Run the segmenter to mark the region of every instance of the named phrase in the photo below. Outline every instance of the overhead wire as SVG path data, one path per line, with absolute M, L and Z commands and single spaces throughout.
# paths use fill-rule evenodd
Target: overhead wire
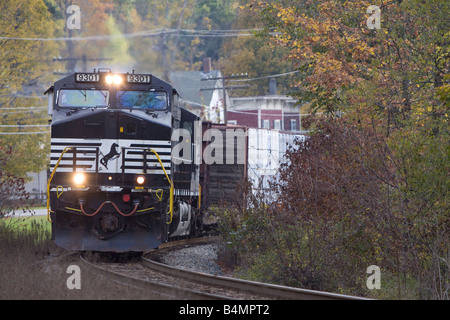
M 162 29 L 148 30 L 139 32 L 110 35 L 79 36 L 77 37 L 56 37 L 52 38 L 32 37 L 9 37 L 1 36 L 0 40 L 38 41 L 84 41 L 107 40 L 119 38 L 125 38 L 146 37 L 166 35 L 186 36 L 205 37 L 231 37 L 254 36 L 254 32 L 264 30 L 260 28 L 250 29 L 220 30 L 206 30 L 184 29 L 166 29 Z M 270 35 L 276 35 L 276 32 L 269 32 Z
M 52 132 L 48 131 L 40 131 L 36 132 L 0 132 L 0 135 L 27 135 L 44 134 L 49 134 Z
M 300 71 L 293 71 L 289 72 L 278 74 L 264 76 L 252 78 L 246 79 L 231 79 L 228 81 L 233 82 L 242 82 L 259 80 L 264 79 L 279 77 L 292 74 L 298 73 Z
M 35 127 L 50 127 L 50 125 L 48 124 L 41 124 L 25 125 L 18 124 L 16 125 L 0 125 L 0 127 L 11 128 L 18 128 Z
M 231 37 L 254 36 L 254 32 L 264 30 L 260 28 L 254 29 L 245 29 L 223 30 L 206 30 L 184 29 L 163 29 L 149 30 L 131 33 L 112 35 L 102 35 L 79 37 L 58 37 L 54 38 L 30 37 L 0 37 L 0 40 L 40 41 L 82 41 L 105 40 L 120 38 L 148 37 L 162 35 L 171 35 L 193 37 Z M 251 81 L 287 75 L 296 73 L 299 71 L 293 71 L 285 73 L 265 76 L 248 79 L 242 79 L 230 80 L 234 82 L 240 82 Z M 0 110 L 17 110 L 13 112 L 0 112 L 0 115 L 14 114 L 26 112 L 31 110 L 46 107 L 31 107 L 29 108 L 23 108 L 23 111 L 16 111 L 21 108 L 0 108 Z M 46 134 L 51 132 L 38 131 L 40 132 L 0 132 L 0 134 L 8 135 L 21 134 Z M 43 127 L 49 125 L 23 125 L 19 127 Z M 14 127 L 14 125 L 0 125 L 0 127 Z M 276 35 L 276 32 L 270 32 L 269 35 Z
M 47 106 L 31 107 L 1 107 L 0 105 L 0 111 L 5 110 L 26 110 L 39 109 L 43 109 L 47 108 Z
M 31 112 L 32 112 L 36 109 L 28 109 L 22 108 L 25 110 L 21 111 L 17 111 L 7 112 L 0 112 L 0 117 L 1 115 L 16 114 L 24 113 Z M 1 111 L 1 108 L 0 110 Z

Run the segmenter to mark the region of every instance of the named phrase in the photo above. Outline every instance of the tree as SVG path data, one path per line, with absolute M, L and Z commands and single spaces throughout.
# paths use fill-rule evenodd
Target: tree
M 27 172 L 42 170 L 47 160 L 45 151 L 49 141 L 48 136 L 44 134 L 30 134 L 29 131 L 46 132 L 44 127 L 28 129 L 28 125 L 46 124 L 45 107 L 42 109 L 43 102 L 36 93 L 31 91 L 39 85 L 48 81 L 49 69 L 48 56 L 52 56 L 55 49 L 54 44 L 48 42 L 23 40 L 17 38 L 46 38 L 53 34 L 54 26 L 44 1 L 5 0 L 0 3 L 0 24 L 1 36 L 6 38 L 0 39 L 0 117 L 1 147 L 11 150 L 12 154 L 3 165 L 2 171 L 6 174 L 14 174 L 20 177 L 25 177 Z
M 350 235 L 352 230 L 364 231 L 349 243 L 345 241 L 343 252 L 335 251 L 336 257 L 344 256 L 349 248 L 379 260 L 396 279 L 399 297 L 410 294 L 414 297 L 447 299 L 450 288 L 449 239 L 450 222 L 447 191 L 449 183 L 448 80 L 450 64 L 448 20 L 445 13 L 449 11 L 449 1 L 385 1 L 376 4 L 358 0 L 350 1 L 306 1 L 253 1 L 249 6 L 261 15 L 267 29 L 271 28 L 278 33 L 272 40 L 274 45 L 288 49 L 287 57 L 298 67 L 301 79 L 296 85 L 301 89 L 299 97 L 311 102 L 314 110 L 324 110 L 330 115 L 315 124 L 307 146 L 291 154 L 291 166 L 284 168 L 280 197 L 280 206 L 290 212 L 290 222 L 310 227 L 313 232 L 296 240 L 313 239 L 316 243 L 329 244 L 321 235 L 328 235 L 339 226 L 344 235 Z M 381 7 L 381 29 L 370 29 L 366 27 L 368 5 L 377 4 Z M 407 287 L 409 279 L 413 279 L 415 290 Z M 316 256 L 318 262 L 324 257 Z
M 13 154 L 11 147 L 7 148 L 0 146 L 0 195 L 1 193 L 0 202 L 0 219 L 4 218 L 5 216 L 13 214 L 17 211 L 24 207 L 24 202 L 29 199 L 29 194 L 25 190 L 24 179 L 13 174 L 9 173 L 5 171 L 6 165 L 9 159 Z
M 280 74 L 290 72 L 295 69 L 293 63 L 284 59 L 288 52 L 286 48 L 271 46 L 268 40 L 270 36 L 263 32 L 254 32 L 254 36 L 248 36 L 226 39 L 223 43 L 221 50 L 222 56 L 219 61 L 219 67 L 226 75 L 247 73 L 249 78 L 257 78 L 262 77 L 262 79 L 245 83 L 250 85 L 250 89 L 241 89 L 235 92 L 231 91 L 231 94 L 237 94 L 241 96 L 252 95 L 263 95 L 268 94 L 268 80 L 265 76 Z M 251 29 L 261 29 L 262 25 L 258 15 L 244 6 L 240 6 L 237 10 L 237 17 L 232 29 L 242 30 Z M 293 81 L 291 76 L 277 78 L 277 86 L 278 94 L 288 94 L 295 90 L 291 85 Z
M 406 112 L 412 108 L 412 102 L 421 101 L 433 95 L 428 84 L 432 78 L 441 78 L 443 73 L 448 72 L 448 46 L 443 45 L 448 42 L 448 31 L 445 27 L 446 19 L 442 12 L 448 11 L 448 1 L 431 1 L 425 6 L 420 1 L 389 1 L 381 3 L 381 29 L 369 30 L 366 25 L 367 17 L 366 10 L 371 3 L 359 0 L 347 1 L 302 1 L 294 3 L 277 1 L 273 2 L 253 1 L 251 7 L 261 13 L 267 27 L 280 33 L 272 39 L 276 45 L 289 48 L 288 58 L 292 60 L 302 73 L 301 81 L 297 84 L 302 90 L 301 95 L 305 100 L 310 101 L 315 109 L 320 108 L 333 112 L 339 109 L 347 112 L 347 106 L 367 106 L 384 111 L 394 117 L 393 124 L 398 116 L 404 117 Z
M 95 67 L 98 67 L 101 58 L 104 58 L 102 52 L 110 42 L 106 39 L 83 41 L 75 41 L 69 38 L 95 36 L 106 36 L 110 35 L 111 27 L 108 27 L 107 22 L 114 9 L 114 0 L 90 0 L 92 1 L 84 0 L 77 1 L 69 0 L 53 0 L 55 5 L 60 10 L 53 10 L 56 14 L 53 15 L 55 22 L 58 26 L 58 35 L 67 38 L 64 42 L 65 45 L 59 47 L 61 59 L 66 62 L 66 71 L 70 72 L 83 70 L 88 71 Z M 80 29 L 71 28 L 67 26 L 67 20 L 73 13 L 67 11 L 71 5 L 77 5 L 80 9 L 80 16 L 81 22 Z M 93 59 L 93 63 L 88 61 Z M 116 32 L 116 30 L 111 31 Z
M 106 59 L 110 59 L 109 66 L 111 66 L 112 70 L 116 72 L 120 71 L 125 72 L 130 72 L 133 67 L 135 63 L 133 58 L 131 56 L 129 50 L 130 43 L 127 39 L 118 37 L 119 38 L 110 39 L 102 54 Z M 110 35 L 117 36 L 121 34 L 118 25 L 117 25 L 113 16 L 110 16 L 106 22 L 107 27 Z
M 193 68 L 194 61 L 188 57 L 196 54 L 199 50 L 195 43 L 181 43 L 180 33 L 181 29 L 190 27 L 188 20 L 192 13 L 195 5 L 194 0 L 178 0 L 173 2 L 151 1 L 136 1 L 136 12 L 133 16 L 135 21 L 134 25 L 135 31 L 149 30 L 153 31 L 148 37 L 138 38 L 131 40 L 130 48 L 132 55 L 136 60 L 137 68 L 154 74 L 167 80 L 170 71 L 180 69 L 188 69 Z

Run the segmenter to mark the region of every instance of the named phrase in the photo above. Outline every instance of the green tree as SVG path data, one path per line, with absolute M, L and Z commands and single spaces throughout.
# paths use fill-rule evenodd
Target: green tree
M 292 72 L 295 68 L 292 62 L 284 58 L 288 53 L 287 48 L 275 47 L 270 43 L 270 39 L 267 33 L 263 31 L 258 32 L 253 31 L 254 36 L 235 37 L 224 40 L 221 50 L 221 57 L 219 61 L 219 67 L 226 75 L 246 73 L 250 79 L 263 77 L 260 79 L 245 83 L 251 86 L 247 89 L 241 89 L 237 91 L 231 91 L 231 94 L 243 96 L 250 95 L 263 95 L 268 94 L 268 80 L 266 76 Z M 263 25 L 258 14 L 242 5 L 237 8 L 237 17 L 233 25 L 233 29 L 241 30 L 254 30 L 263 29 Z M 277 78 L 277 86 L 278 94 L 287 94 L 297 90 L 291 86 L 294 76 L 290 75 Z M 246 3 L 249 1 L 240 1 Z
M 181 29 L 190 28 L 190 26 L 186 21 L 192 13 L 195 3 L 193 0 L 161 1 L 138 1 L 136 3 L 136 13 L 134 16 L 134 25 L 135 31 L 148 30 L 153 31 L 146 37 L 132 39 L 130 48 L 132 55 L 136 59 L 137 69 L 144 70 L 150 72 L 167 80 L 170 71 L 180 69 L 190 69 L 192 62 L 183 58 L 183 54 L 184 50 L 188 50 L 184 45 L 179 43 Z M 198 49 L 194 46 L 189 47 L 191 55 Z
M 107 64 L 115 71 L 130 72 L 132 67 L 135 63 L 129 52 L 129 41 L 125 38 L 118 37 L 110 39 L 107 45 L 104 49 L 104 54 L 102 54 L 106 59 L 110 59 L 110 62 Z M 119 27 L 115 20 L 113 16 L 110 16 L 106 22 L 106 25 L 111 36 L 119 36 L 123 33 L 119 29 Z
M 0 123 L 1 127 L 0 146 L 12 151 L 11 156 L 2 163 L 2 171 L 25 178 L 27 172 L 39 171 L 44 168 L 47 161 L 48 135 L 44 134 L 30 134 L 29 132 L 42 132 L 49 131 L 44 127 L 27 127 L 30 125 L 47 124 L 45 101 L 40 98 L 41 92 L 34 92 L 38 90 L 45 90 L 43 83 L 49 83 L 50 65 L 48 59 L 54 53 L 56 48 L 54 44 L 49 42 L 29 40 L 23 40 L 19 38 L 43 38 L 52 37 L 54 30 L 54 25 L 47 7 L 43 1 L 5 0 L 0 3 L 0 31 L 2 39 L 0 39 Z
M 449 1 L 387 1 L 371 3 L 359 0 L 349 1 L 253 1 L 249 7 L 261 15 L 267 29 L 271 28 L 278 33 L 273 38 L 273 46 L 287 48 L 287 56 L 300 70 L 299 97 L 310 101 L 314 110 L 326 110 L 330 116 L 316 123 L 307 148 L 300 148 L 285 171 L 281 186 L 289 189 L 281 193 L 281 206 L 291 213 L 295 222 L 310 221 L 316 243 L 330 244 L 321 235 L 331 234 L 325 229 L 340 226 L 343 235 L 350 235 L 352 230 L 364 231 L 349 244 L 339 235 L 336 239 L 346 244 L 340 253 L 336 247 L 336 257 L 345 255 L 350 247 L 354 258 L 373 257 L 383 263 L 395 279 L 398 290 L 397 297 L 448 299 L 449 287 L 449 230 L 450 222 L 447 191 L 449 186 L 448 77 L 450 65 L 448 18 L 445 13 L 449 11 Z M 372 30 L 366 27 L 368 5 L 374 4 L 381 7 L 381 29 Z M 328 226 L 329 214 L 340 218 Z M 414 289 L 406 286 L 412 278 Z M 285 255 L 288 246 L 281 250 Z M 336 133 L 340 138 L 334 141 Z M 303 196 L 294 198 L 300 192 Z
M 63 42 L 58 43 L 59 47 L 60 56 L 65 63 L 65 71 L 70 72 L 83 70 L 88 71 L 99 66 L 105 66 L 106 62 L 98 60 L 104 58 L 103 53 L 105 49 L 109 44 L 109 39 L 105 39 L 80 41 L 76 41 L 69 38 L 96 36 L 106 36 L 110 35 L 110 30 L 107 23 L 114 10 L 114 0 L 82 0 L 78 1 L 70 0 L 53 0 L 59 10 L 53 10 L 58 13 L 53 16 L 58 26 L 58 36 L 68 38 Z M 67 27 L 67 19 L 71 16 L 71 12 L 67 13 L 67 8 L 72 5 L 77 5 L 80 9 L 80 14 L 81 24 L 80 29 L 72 29 Z M 58 12 L 62 12 L 61 16 Z

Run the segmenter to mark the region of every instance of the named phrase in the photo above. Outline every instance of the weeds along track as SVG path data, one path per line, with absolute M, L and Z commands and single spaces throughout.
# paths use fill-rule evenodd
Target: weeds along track
M 213 275 L 183 269 L 167 265 L 153 260 L 156 254 L 160 257 L 166 249 L 173 251 L 184 247 L 204 244 L 216 240 L 215 237 L 176 241 L 164 244 L 162 250 L 156 250 L 144 257 L 123 263 L 99 262 L 92 262 L 84 257 L 80 256 L 83 265 L 91 272 L 117 284 L 150 292 L 163 299 L 220 300 L 270 300 L 283 299 L 306 300 L 347 300 L 364 299 L 358 297 L 294 288 Z

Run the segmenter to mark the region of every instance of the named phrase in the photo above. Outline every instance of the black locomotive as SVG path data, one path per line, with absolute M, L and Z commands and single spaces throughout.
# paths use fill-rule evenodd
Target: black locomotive
M 150 74 L 114 73 L 107 69 L 100 69 L 91 73 L 75 73 L 56 82 L 47 91 L 49 102 L 49 112 L 52 116 L 51 135 L 51 165 L 48 186 L 48 204 L 49 218 L 52 223 L 52 233 L 57 245 L 72 250 L 107 251 L 147 251 L 175 237 L 199 234 L 202 229 L 202 217 L 199 172 L 200 165 L 194 162 L 195 152 L 186 152 L 183 161 L 174 162 L 171 149 L 180 141 L 171 141 L 173 131 L 184 127 L 192 136 L 185 141 L 194 151 L 194 122 L 199 120 L 197 116 L 178 106 L 178 93 L 170 84 Z

